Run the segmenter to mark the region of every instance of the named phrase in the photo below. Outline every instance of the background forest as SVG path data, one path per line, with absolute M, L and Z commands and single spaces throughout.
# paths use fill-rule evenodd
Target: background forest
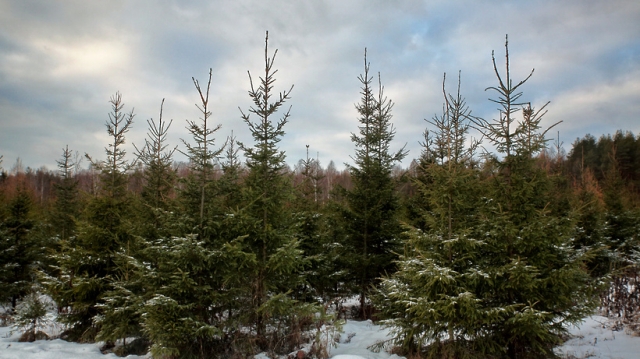
M 338 329 L 342 318 L 374 319 L 394 328 L 394 341 L 383 346 L 413 357 L 452 358 L 527 358 L 554 357 L 553 348 L 562 342 L 568 325 L 579 321 L 597 309 L 635 330 L 638 325 L 637 249 L 640 218 L 640 140 L 633 133 L 620 131 L 597 139 L 589 135 L 576 139 L 566 154 L 553 128 L 541 125 L 547 104 L 531 104 L 522 89 L 533 73 L 521 80 L 511 80 L 507 44 L 505 62 L 492 58 L 497 82 L 486 89 L 499 110 L 494 120 L 475 117 L 464 100 L 460 75 L 450 93 L 451 79 L 443 78 L 441 112 L 426 121 L 421 154 L 405 169 L 397 164 L 410 154 L 394 142 L 393 101 L 385 96 L 380 73 L 372 73 L 365 50 L 359 102 L 353 111 L 360 124 L 352 130 L 353 164 L 339 171 L 332 162 L 325 167 L 312 155 L 317 149 L 307 145 L 307 155 L 291 169 L 278 146 L 286 137 L 294 86 L 275 88 L 276 52 L 268 50 L 268 35 L 265 41 L 264 73 L 248 75 L 248 104 L 240 104 L 239 116 L 252 133 L 253 143 L 239 143 L 233 136 L 221 139 L 209 101 L 212 72 L 204 83 L 194 78 L 194 97 L 201 116 L 186 123 L 190 136 L 179 144 L 167 143 L 167 134 L 175 124 L 162 118 L 163 99 L 157 119 L 147 119 L 148 139 L 131 154 L 124 151 L 127 131 L 139 123 L 119 92 L 111 97 L 104 154 L 81 155 L 73 148 L 60 151 L 57 171 L 25 169 L 19 159 L 0 176 L 0 301 L 35 339 L 43 312 L 38 293 L 48 294 L 58 306 L 58 319 L 68 326 L 62 337 L 72 341 L 105 341 L 105 349 L 121 354 L 150 352 L 158 358 L 244 357 L 265 351 L 274 356 L 288 354 L 308 345 L 308 356 L 326 357 L 332 330 Z M 345 309 L 343 301 L 356 296 L 360 305 Z M 185 164 L 173 161 L 175 150 L 189 158 Z M 79 166 L 83 158 L 91 164 L 87 170 Z

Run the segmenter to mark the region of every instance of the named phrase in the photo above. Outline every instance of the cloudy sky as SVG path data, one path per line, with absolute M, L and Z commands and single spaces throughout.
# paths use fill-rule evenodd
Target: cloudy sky
M 289 0 L 277 1 L 227 0 L 121 0 L 99 1 L 73 0 L 0 0 L 0 155 L 4 155 L 3 168 L 10 169 L 19 156 L 25 166 L 54 168 L 64 146 L 102 159 L 108 139 L 105 126 L 110 110 L 109 97 L 120 91 L 127 111 L 134 109 L 136 116 L 126 144 L 142 144 L 147 130 L 146 119 L 157 118 L 164 97 L 164 120 L 173 119 L 168 142 L 182 147 L 180 139 L 191 140 L 185 128 L 186 120 L 198 120 L 198 96 L 191 77 L 205 83 L 212 67 L 211 103 L 214 123 L 223 125 L 216 136 L 220 145 L 231 132 L 247 144 L 253 141 L 237 107 L 247 110 L 250 105 L 248 71 L 256 77 L 263 71 L 265 31 L 269 31 L 269 49 L 278 49 L 276 92 L 295 84 L 290 102 L 292 116 L 281 144 L 291 165 L 305 156 L 305 144 L 325 167 L 331 159 L 341 168 L 354 152 L 349 133 L 357 131 L 357 114 L 353 105 L 359 101 L 359 75 L 363 70 L 363 54 L 366 46 L 373 74 L 380 72 L 386 94 L 395 102 L 393 122 L 396 129 L 395 149 L 406 143 L 410 153 L 404 165 L 420 154 L 419 140 L 428 120 L 442 109 L 442 74 L 448 73 L 448 88 L 455 91 L 457 71 L 462 72 L 462 92 L 474 114 L 489 120 L 498 113 L 485 88 L 496 84 L 490 54 L 495 50 L 499 66 L 503 66 L 505 34 L 509 36 L 512 77 L 520 81 L 535 67 L 534 75 L 523 87 L 523 99 L 538 107 L 551 100 L 544 123 L 564 122 L 557 127 L 567 150 L 575 139 L 589 133 L 598 136 L 622 129 L 640 134 L 640 2 L 636 0 L 532 0 L 528 1 L 376 0 Z

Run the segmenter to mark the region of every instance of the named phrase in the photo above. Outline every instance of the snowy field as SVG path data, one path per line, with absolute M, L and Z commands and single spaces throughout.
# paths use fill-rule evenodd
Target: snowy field
M 599 316 L 593 316 L 588 318 L 577 328 L 572 328 L 571 334 L 575 337 L 567 342 L 556 352 L 567 358 L 592 358 L 633 359 L 640 358 L 640 337 L 621 331 L 614 331 L 608 328 L 609 319 Z
M 640 357 L 640 337 L 633 336 L 621 331 L 613 331 L 607 328 L 607 319 L 599 316 L 589 317 L 580 327 L 570 330 L 574 337 L 558 349 L 558 353 L 569 359 L 580 358 L 635 359 Z M 17 342 L 20 334 L 8 327 L 0 327 L 0 359 L 114 359 L 118 357 L 113 354 L 102 355 L 99 349 L 100 344 L 80 344 L 67 342 L 59 339 L 38 341 L 31 343 L 23 343 Z M 331 356 L 336 359 L 397 359 L 401 357 L 382 351 L 375 353 L 367 348 L 377 342 L 388 338 L 388 330 L 373 324 L 369 321 L 348 321 L 344 326 L 340 341 L 337 347 L 331 350 Z M 129 356 L 126 358 L 145 358 L 138 356 Z M 267 358 L 263 354 L 258 358 Z

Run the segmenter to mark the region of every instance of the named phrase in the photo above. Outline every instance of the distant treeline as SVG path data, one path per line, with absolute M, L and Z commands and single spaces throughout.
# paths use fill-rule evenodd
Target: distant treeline
M 539 157 L 540 163 L 547 167 L 553 162 L 554 169 L 559 170 L 571 182 L 579 181 L 587 173 L 595 178 L 599 187 L 603 187 L 608 178 L 615 174 L 624 183 L 625 199 L 637 205 L 640 194 L 640 139 L 631 132 L 620 130 L 614 134 L 603 135 L 597 139 L 589 134 L 575 140 L 567 155 L 561 147 L 560 152 L 551 144 Z M 55 186 L 61 182 L 63 177 L 59 171 L 53 171 L 43 167 L 36 169 L 26 166 L 19 160 L 0 171 L 0 179 L 5 193 L 10 197 L 15 193 L 20 184 L 26 186 L 38 206 L 50 206 L 55 200 Z M 352 185 L 349 168 L 338 170 L 332 160 L 326 168 L 313 158 L 300 159 L 293 168 L 287 167 L 286 171 L 291 178 L 293 186 L 304 182 L 305 176 L 304 172 L 307 161 L 312 164 L 311 170 L 318 179 L 313 182 L 318 194 L 313 198 L 325 203 L 330 199 L 334 188 L 339 187 L 350 189 Z M 391 174 L 397 180 L 399 193 L 408 198 L 415 195 L 415 187 L 409 179 L 416 174 L 419 161 L 415 158 L 407 169 L 395 164 Z M 80 191 L 87 194 L 95 194 L 98 184 L 99 171 L 77 168 L 72 170 Z M 128 181 L 127 189 L 134 195 L 140 195 L 144 186 L 144 175 L 145 167 L 140 163 L 127 173 Z M 171 165 L 179 178 L 186 178 L 192 173 L 188 162 L 175 162 Z M 224 171 L 219 164 L 213 164 L 213 178 L 218 179 Z M 171 195 L 175 198 L 177 192 L 183 189 L 183 183 L 178 181 Z M 241 176 L 246 174 L 246 167 L 241 164 L 239 172 Z

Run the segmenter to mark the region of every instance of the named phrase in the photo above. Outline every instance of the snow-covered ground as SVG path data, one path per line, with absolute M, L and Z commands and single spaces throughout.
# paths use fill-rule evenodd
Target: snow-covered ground
M 589 318 L 578 327 L 572 328 L 571 332 L 575 337 L 558 349 L 558 353 L 570 359 L 581 358 L 633 359 L 640 357 L 640 338 L 621 331 L 613 331 L 607 328 L 607 319 L 599 316 L 594 316 Z M 0 327 L 0 359 L 114 359 L 118 357 L 113 354 L 102 355 L 99 349 L 100 344 L 80 344 L 67 342 L 59 339 L 29 343 L 23 343 L 17 342 L 20 334 L 9 327 Z M 337 347 L 331 349 L 331 356 L 336 359 L 399 359 L 399 356 L 382 351 L 376 353 L 367 348 L 388 338 L 389 331 L 368 321 L 348 321 L 344 326 L 340 341 Z M 129 356 L 130 359 L 143 358 L 139 356 Z
M 373 359 L 402 358 L 394 354 L 393 355 L 381 350 L 377 353 L 367 349 L 377 343 L 389 339 L 389 330 L 373 324 L 371 321 L 355 321 L 349 320 L 343 327 L 343 332 L 340 339 L 340 342 L 337 347 L 332 349 L 330 353 L 335 359 L 345 359 L 368 358 Z
M 21 334 L 9 327 L 0 327 L 0 358 L 5 359 L 112 359 L 119 358 L 114 354 L 103 355 L 100 351 L 100 344 L 81 344 L 64 341 L 60 339 L 48 340 L 41 340 L 30 343 L 26 342 L 17 342 Z M 142 358 L 144 357 L 130 356 L 127 358 Z
M 640 338 L 623 331 L 614 331 L 608 328 L 608 319 L 600 316 L 592 316 L 577 327 L 573 327 L 570 331 L 574 338 L 568 341 L 561 347 L 557 349 L 558 353 L 568 359 L 597 358 L 616 359 L 635 359 L 640 358 Z M 365 358 L 372 359 L 401 358 L 396 355 L 392 355 L 383 351 L 376 353 L 366 349 L 379 341 L 388 338 L 388 330 L 367 322 L 349 321 L 344 327 L 344 332 L 341 338 L 341 342 L 330 354 L 337 359 L 360 359 Z M 352 337 L 349 343 L 344 342 L 348 337 Z
M 601 316 L 593 316 L 588 318 L 578 327 L 571 329 L 571 334 L 575 337 L 566 342 L 562 347 L 557 350 L 557 353 L 563 355 L 567 358 L 596 358 L 627 359 L 640 358 L 640 337 L 636 336 L 625 331 L 614 331 L 609 328 L 609 319 Z

